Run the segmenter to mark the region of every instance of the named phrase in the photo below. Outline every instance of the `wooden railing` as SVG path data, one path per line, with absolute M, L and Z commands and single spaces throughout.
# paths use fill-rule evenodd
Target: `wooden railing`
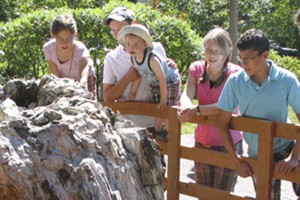
M 203 199 L 228 199 L 237 200 L 254 199 L 250 197 L 242 197 L 220 190 L 193 183 L 180 182 L 180 158 L 197 161 L 236 170 L 228 154 L 208 150 L 204 150 L 196 148 L 191 148 L 180 145 L 181 133 L 181 124 L 176 115 L 178 110 L 173 107 L 168 107 L 162 111 L 157 109 L 156 105 L 147 103 L 137 102 L 124 102 L 120 103 L 103 103 L 104 106 L 109 106 L 113 111 L 118 111 L 122 114 L 140 114 L 153 117 L 168 118 L 170 122 L 170 126 L 168 142 L 158 142 L 161 149 L 164 154 L 168 155 L 167 174 L 166 180 L 167 196 L 167 200 L 175 200 L 179 199 L 179 194 L 183 194 Z M 274 137 L 279 137 L 289 139 L 295 139 L 300 141 L 300 127 L 295 125 L 268 121 L 251 118 L 232 116 L 230 125 L 232 130 L 233 129 L 249 132 L 254 134 L 258 134 L 259 141 L 258 148 L 258 155 L 257 159 L 243 157 L 244 160 L 248 162 L 257 178 L 256 199 L 261 200 L 265 200 L 270 199 L 271 187 L 271 180 L 274 178 L 300 183 L 300 167 L 287 174 L 274 172 L 273 155 L 273 143 Z M 200 115 L 190 122 L 195 123 L 216 126 L 217 120 L 217 115 Z

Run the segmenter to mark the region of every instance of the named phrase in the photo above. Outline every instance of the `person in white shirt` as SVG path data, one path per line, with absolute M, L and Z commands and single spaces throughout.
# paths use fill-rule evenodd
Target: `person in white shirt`
M 104 62 L 103 79 L 102 83 L 103 85 L 103 94 L 104 102 L 124 101 L 130 93 L 131 82 L 139 78 L 140 76 L 139 74 L 132 66 L 130 55 L 127 53 L 122 45 L 117 45 L 119 46 L 112 50 L 106 55 Z M 115 39 L 117 39 L 117 35 L 121 28 L 127 25 L 133 24 L 137 23 L 135 13 L 131 10 L 124 7 L 117 7 L 112 11 L 106 19 L 104 23 L 110 28 L 111 32 Z M 131 120 L 135 126 L 146 127 L 154 127 L 154 118 L 145 116 L 130 115 L 126 115 L 125 118 Z M 142 79 L 134 101 L 142 101 L 146 102 L 150 101 L 151 95 L 149 84 L 144 80 Z M 161 43 L 153 42 L 154 47 L 154 51 L 166 59 L 166 53 Z M 167 58 L 169 67 L 176 67 L 175 62 Z

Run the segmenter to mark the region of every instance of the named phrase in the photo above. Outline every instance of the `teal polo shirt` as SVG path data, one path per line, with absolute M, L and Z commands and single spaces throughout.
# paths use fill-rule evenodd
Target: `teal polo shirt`
M 296 75 L 283 68 L 279 67 L 272 61 L 268 60 L 267 62 L 271 65 L 271 69 L 267 78 L 262 85 L 259 85 L 255 82 L 243 71 L 232 75 L 228 80 L 225 85 L 217 104 L 218 107 L 228 112 L 233 112 L 238 106 L 242 116 L 267 120 L 271 121 L 288 122 L 288 106 L 290 105 L 295 113 L 300 113 L 300 85 Z M 244 139 L 248 146 L 248 153 L 250 157 L 257 157 L 258 151 L 258 135 L 244 132 Z M 275 138 L 274 145 L 274 153 L 280 152 L 286 148 L 290 141 L 285 139 Z

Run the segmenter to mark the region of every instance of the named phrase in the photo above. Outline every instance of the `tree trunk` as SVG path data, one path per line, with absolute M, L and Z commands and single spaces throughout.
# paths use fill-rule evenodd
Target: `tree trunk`
M 236 0 L 230 0 L 230 28 L 229 32 L 231 39 L 233 43 L 234 49 L 233 47 L 232 57 L 231 61 L 234 63 L 237 63 L 237 58 L 236 60 L 237 54 L 237 50 L 236 45 L 238 29 L 238 1 Z

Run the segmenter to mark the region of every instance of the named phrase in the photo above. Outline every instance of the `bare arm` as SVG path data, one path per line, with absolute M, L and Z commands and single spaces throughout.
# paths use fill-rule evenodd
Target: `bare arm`
M 159 82 L 160 89 L 160 93 L 161 97 L 160 102 L 158 105 L 159 110 L 160 109 L 164 109 L 166 107 L 167 101 L 167 88 L 166 77 L 160 62 L 157 58 L 152 55 L 150 59 L 150 66 L 153 71 L 155 74 Z
M 196 97 L 196 82 L 195 78 L 189 75 L 188 78 L 188 79 L 183 92 L 180 98 L 180 105 L 188 107 L 193 106 L 192 100 Z
M 290 157 L 287 161 L 283 160 L 278 162 L 275 166 L 275 170 L 277 170 L 281 172 L 287 173 L 291 172 L 294 168 L 298 166 L 299 159 L 300 155 L 300 141 L 296 140 L 296 142 L 292 151 Z M 298 113 L 296 114 L 298 121 L 299 123 L 300 121 L 300 113 Z
M 47 61 L 49 65 L 49 71 L 50 73 L 56 75 L 54 76 L 60 77 L 57 65 L 52 61 L 50 60 Z
M 129 83 L 136 80 L 141 77 L 140 76 L 139 73 L 132 67 L 125 76 L 120 79 L 116 84 L 103 84 L 103 97 L 105 102 L 112 102 L 120 98 L 123 92 L 126 88 Z
M 180 98 L 180 107 L 178 115 L 178 119 L 182 122 L 187 122 L 194 118 L 196 116 L 197 110 L 197 105 L 193 105 L 193 100 L 196 96 L 196 83 L 195 77 L 193 77 L 189 75 L 188 78 L 188 79 L 183 92 Z
M 197 112 L 197 105 L 193 105 L 193 100 L 196 96 L 196 91 L 197 81 L 195 77 L 189 75 L 188 78 L 186 85 L 182 94 L 180 98 L 180 109 L 178 117 L 181 122 L 186 122 L 190 121 L 196 116 Z M 216 106 L 216 104 L 211 104 L 207 105 L 202 105 L 199 107 L 201 115 L 202 114 L 206 114 L 204 115 L 213 114 L 217 114 L 219 110 Z
M 89 65 L 92 65 L 92 60 L 89 58 L 82 58 L 79 63 L 79 71 L 80 83 L 84 85 L 86 87 L 87 87 L 87 83 L 89 74 Z
M 220 109 L 219 113 L 218 114 L 219 117 L 218 118 L 219 121 L 218 126 L 219 132 L 221 135 L 224 145 L 234 164 L 238 173 L 241 177 L 247 177 L 252 175 L 252 171 L 250 167 L 246 162 L 239 159 L 235 151 L 234 144 L 229 130 L 230 122 L 231 117 L 232 113 L 228 112 L 225 111 Z
M 133 100 L 131 101 L 135 100 L 135 99 L 137 92 L 138 89 L 141 81 L 141 78 L 137 79 L 137 80 L 132 82 L 131 88 L 128 96 L 128 97 L 125 99 L 130 101 Z

